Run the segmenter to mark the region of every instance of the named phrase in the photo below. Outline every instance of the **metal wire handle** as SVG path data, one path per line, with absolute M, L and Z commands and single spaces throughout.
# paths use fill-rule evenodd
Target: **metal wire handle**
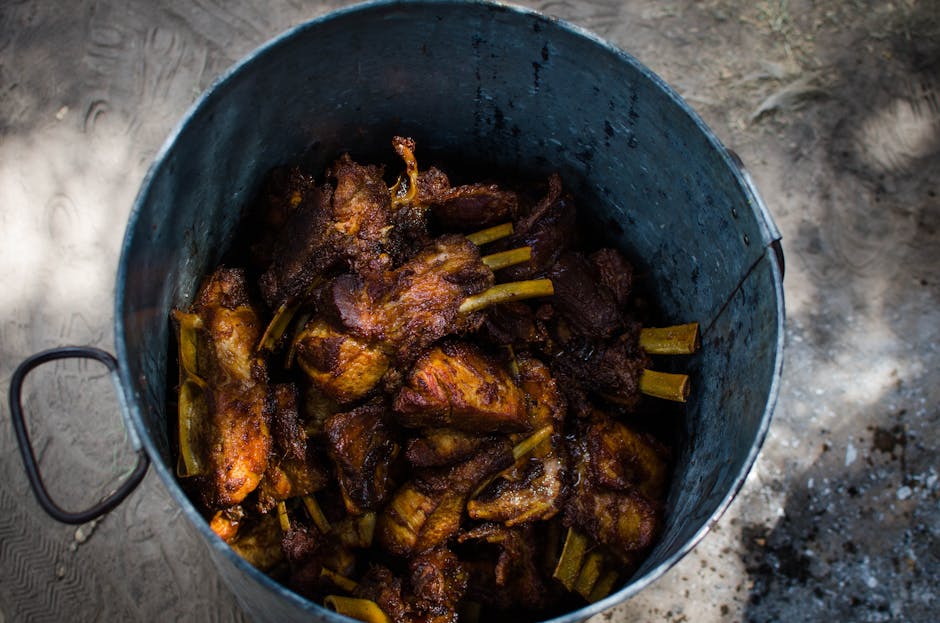
M 18 445 L 28 480 L 38 502 L 45 512 L 58 521 L 69 524 L 81 524 L 96 518 L 110 511 L 124 500 L 140 483 L 147 471 L 150 461 L 145 451 L 137 444 L 138 461 L 133 471 L 123 483 L 108 497 L 86 510 L 77 512 L 66 511 L 53 501 L 45 487 L 30 439 L 23 412 L 21 396 L 23 382 L 26 376 L 35 368 L 50 361 L 67 358 L 84 358 L 97 360 L 107 366 L 119 392 L 120 384 L 117 375 L 117 361 L 110 353 L 93 347 L 75 347 L 71 346 L 46 350 L 33 355 L 22 362 L 14 372 L 10 382 L 9 401 L 11 417 Z

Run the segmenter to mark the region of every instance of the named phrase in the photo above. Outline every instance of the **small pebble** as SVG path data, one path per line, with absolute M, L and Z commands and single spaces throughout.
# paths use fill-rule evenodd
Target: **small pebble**
M 912 489 L 908 486 L 902 486 L 897 490 L 896 495 L 899 500 L 904 500 L 909 498 L 912 494 Z
M 857 450 L 851 442 L 846 446 L 845 462 L 845 466 L 848 466 L 855 462 L 857 455 Z

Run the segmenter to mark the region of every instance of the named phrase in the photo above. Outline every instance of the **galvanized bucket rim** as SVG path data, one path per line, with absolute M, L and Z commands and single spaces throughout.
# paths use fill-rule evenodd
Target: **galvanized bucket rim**
M 124 318 L 127 280 L 131 277 L 128 272 L 128 251 L 134 240 L 135 225 L 147 206 L 151 184 L 172 151 L 177 139 L 189 126 L 198 111 L 216 98 L 223 96 L 226 86 L 248 71 L 259 58 L 289 41 L 330 22 L 393 9 L 406 9 L 411 6 L 478 7 L 510 13 L 551 23 L 561 31 L 588 41 L 632 67 L 664 93 L 689 118 L 724 161 L 753 207 L 764 236 L 763 242 L 767 256 L 775 252 L 770 246 L 779 241 L 779 233 L 756 189 L 730 153 L 691 107 L 662 79 L 628 53 L 586 29 L 561 19 L 550 17 L 526 7 L 486 0 L 370 0 L 365 2 L 338 9 L 294 26 L 248 53 L 218 77 L 189 108 L 154 156 L 133 204 L 126 227 L 116 281 L 115 304 L 115 342 L 120 375 L 131 422 L 164 485 L 190 521 L 210 546 L 249 578 L 301 609 L 336 623 L 354 621 L 297 594 L 248 563 L 214 533 L 179 484 L 173 466 L 166 463 L 147 429 L 142 413 L 144 400 L 137 389 L 138 381 L 131 376 Z M 708 519 L 691 538 L 661 563 L 602 600 L 549 620 L 544 623 L 572 623 L 589 618 L 629 599 L 658 579 L 690 552 L 716 523 L 740 491 L 766 437 L 778 395 L 783 363 L 784 317 L 782 266 L 772 257 L 768 257 L 772 272 L 777 312 L 777 340 L 772 379 L 756 438 L 731 487 Z

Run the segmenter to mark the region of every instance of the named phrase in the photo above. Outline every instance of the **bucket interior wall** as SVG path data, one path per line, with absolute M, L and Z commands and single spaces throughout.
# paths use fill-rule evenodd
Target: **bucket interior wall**
M 390 138 L 396 133 L 417 139 L 418 155 L 487 163 L 505 171 L 541 175 L 557 171 L 598 225 L 598 238 L 627 250 L 657 285 L 656 296 L 669 321 L 698 320 L 705 329 L 702 352 L 690 361 L 694 392 L 686 411 L 686 442 L 681 449 L 664 537 L 635 579 L 668 563 L 692 540 L 740 481 L 762 436 L 778 363 L 782 305 L 779 273 L 766 255 L 767 235 L 754 197 L 717 141 L 660 80 L 628 56 L 558 22 L 519 10 L 473 3 L 434 2 L 423 4 L 382 3 L 304 25 L 265 47 L 226 76 L 199 102 L 148 174 L 129 224 L 117 289 L 118 351 L 126 360 L 125 380 L 135 388 L 130 401 L 156 468 L 187 513 L 198 522 L 198 515 L 176 484 L 167 431 L 166 378 L 171 308 L 188 306 L 201 277 L 218 262 L 263 174 L 273 166 L 301 159 L 316 171 L 346 149 L 358 157 L 391 161 Z M 233 555 L 204 527 L 200 528 L 219 555 L 220 569 L 259 617 L 291 621 L 290 612 L 325 612 L 283 592 Z

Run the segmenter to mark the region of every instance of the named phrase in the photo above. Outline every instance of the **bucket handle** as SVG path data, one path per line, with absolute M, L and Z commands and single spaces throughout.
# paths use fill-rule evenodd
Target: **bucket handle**
M 27 429 L 22 406 L 22 387 L 25 377 L 35 368 L 50 361 L 68 358 L 94 359 L 105 365 L 108 369 L 120 400 L 123 399 L 117 361 L 110 353 L 93 347 L 81 347 L 69 346 L 42 351 L 26 359 L 16 368 L 11 379 L 9 393 L 9 402 L 11 417 L 18 445 L 29 483 L 40 505 L 46 513 L 58 521 L 69 524 L 81 524 L 92 520 L 110 511 L 124 500 L 141 482 L 149 466 L 150 461 L 131 425 L 125 416 L 125 423 L 133 448 L 138 454 L 137 463 L 133 471 L 112 494 L 86 510 L 77 512 L 66 511 L 53 501 L 45 487 Z

